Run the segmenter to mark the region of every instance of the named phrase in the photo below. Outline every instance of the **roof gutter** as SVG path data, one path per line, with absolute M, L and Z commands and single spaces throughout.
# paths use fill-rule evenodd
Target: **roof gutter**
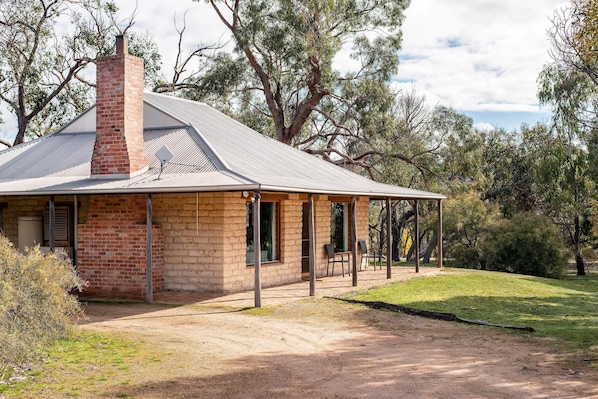
M 404 194 L 385 192 L 348 191 L 311 189 L 262 185 L 258 183 L 250 184 L 228 185 L 200 186 L 176 187 L 156 187 L 150 188 L 146 187 L 102 189 L 85 189 L 51 190 L 12 191 L 0 192 L 0 195 L 7 196 L 32 196 L 55 195 L 85 195 L 118 194 L 145 194 L 150 193 L 154 194 L 175 193 L 208 192 L 262 191 L 281 192 L 286 192 L 304 194 L 337 195 L 365 196 L 374 199 L 382 199 L 386 198 L 403 199 L 441 200 L 448 198 L 444 195 L 426 192 L 423 191 L 411 194 Z

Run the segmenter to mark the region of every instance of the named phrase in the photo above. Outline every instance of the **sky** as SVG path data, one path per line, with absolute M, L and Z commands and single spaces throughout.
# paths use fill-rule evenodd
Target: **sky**
M 473 118 L 478 125 L 516 129 L 523 123 L 532 125 L 539 121 L 549 121 L 550 109 L 541 109 L 536 96 L 537 88 L 536 80 L 543 66 L 551 60 L 548 53 L 550 44 L 547 32 L 552 25 L 551 20 L 555 11 L 564 8 L 569 2 L 554 0 L 460 0 L 456 2 L 437 0 L 413 0 L 407 12 L 403 28 L 404 39 L 402 50 L 399 55 L 400 64 L 398 74 L 394 80 L 399 86 L 407 88 L 412 86 L 433 103 L 451 107 Z
M 536 95 L 536 79 L 544 64 L 550 61 L 548 50 L 550 45 L 547 34 L 554 11 L 565 6 L 569 3 L 561 0 L 461 0 L 457 1 L 435 0 L 411 0 L 403 26 L 403 46 L 399 56 L 399 70 L 392 83 L 397 87 L 424 95 L 430 105 L 444 105 L 470 116 L 478 127 L 516 129 L 523 123 L 533 125 L 539 121 L 547 122 L 550 117 L 549 109 L 540 107 Z M 175 55 L 173 46 L 176 42 L 173 27 L 175 15 L 180 23 L 185 12 L 187 24 L 186 45 L 191 47 L 199 42 L 207 44 L 226 38 L 226 33 L 213 10 L 202 1 L 178 0 L 139 0 L 135 28 L 148 31 L 155 36 L 163 53 L 166 73 L 170 72 L 166 64 Z M 123 12 L 133 9 L 133 0 L 116 0 Z
M 446 106 L 472 117 L 477 127 L 516 129 L 523 123 L 533 125 L 539 121 L 546 122 L 551 118 L 549 109 L 540 107 L 536 95 L 536 79 L 544 64 L 550 61 L 547 30 L 551 27 L 550 19 L 556 10 L 566 6 L 568 2 L 556 0 L 412 0 L 405 14 L 402 51 L 398 55 L 400 63 L 398 73 L 391 81 L 394 86 L 426 97 L 428 104 Z M 187 21 L 183 47 L 190 51 L 200 44 L 209 44 L 228 40 L 226 31 L 212 8 L 203 1 L 179 0 L 138 0 L 135 31 L 140 33 L 149 32 L 156 40 L 163 58 L 163 74 L 170 76 L 178 38 L 174 25 L 175 19 L 181 27 L 184 16 Z M 135 9 L 135 0 L 114 0 L 124 17 Z M 14 126 L 5 110 L 2 115 L 6 123 L 0 126 L 0 137 L 10 137 Z

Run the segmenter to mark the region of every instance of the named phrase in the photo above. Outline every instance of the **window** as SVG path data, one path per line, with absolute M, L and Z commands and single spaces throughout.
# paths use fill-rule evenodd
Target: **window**
M 274 202 L 261 202 L 261 235 L 260 239 L 261 243 L 261 261 L 265 262 L 269 262 L 278 260 L 278 203 Z M 253 202 L 247 202 L 246 209 L 246 264 L 254 264 L 254 256 L 253 217 Z
M 349 207 L 347 203 L 333 203 L 331 209 L 331 243 L 333 243 L 336 249 L 344 251 L 349 251 Z

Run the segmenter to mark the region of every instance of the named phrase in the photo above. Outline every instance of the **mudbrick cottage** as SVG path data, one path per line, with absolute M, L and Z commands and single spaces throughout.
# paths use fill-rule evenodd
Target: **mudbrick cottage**
M 95 105 L 55 133 L 0 152 L 0 229 L 20 250 L 37 244 L 47 251 L 65 250 L 88 285 L 83 296 L 114 299 L 139 299 L 151 301 L 154 292 L 165 290 L 215 292 L 255 290 L 258 307 L 260 287 L 296 282 L 309 277 L 314 288 L 315 277 L 329 272 L 326 244 L 333 243 L 335 248 L 353 254 L 353 271 L 358 253 L 358 241 L 367 240 L 369 203 L 373 199 L 390 201 L 396 199 L 437 201 L 440 221 L 442 195 L 377 183 L 257 133 L 205 104 L 143 91 L 143 60 L 128 54 L 126 37 L 117 37 L 116 54 L 97 59 L 97 96 Z

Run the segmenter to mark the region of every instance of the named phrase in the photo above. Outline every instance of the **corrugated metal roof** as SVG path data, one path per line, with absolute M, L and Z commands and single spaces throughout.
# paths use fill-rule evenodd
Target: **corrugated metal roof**
M 55 134 L 47 136 L 29 143 L 22 148 L 18 146 L 8 154 L 0 153 L 0 179 L 23 179 L 54 176 L 90 176 L 90 161 L 95 136 L 91 134 L 78 134 L 66 133 L 64 134 Z M 12 152 L 12 156 L 8 155 Z
M 89 129 L 89 116 L 94 113 L 92 108 L 82 118 L 68 125 L 64 130 L 38 140 L 0 152 L 0 194 L 46 194 L 118 192 L 213 191 L 255 190 L 354 195 L 416 199 L 443 199 L 443 195 L 378 183 L 260 134 L 205 104 L 153 93 L 145 93 L 144 120 L 154 128 L 144 130 L 144 137 L 150 170 L 146 174 L 132 179 L 114 180 L 98 180 L 90 178 L 90 162 L 96 132 L 76 133 L 77 127 Z M 154 154 L 165 144 L 175 156 L 164 167 L 159 180 L 160 162 Z

